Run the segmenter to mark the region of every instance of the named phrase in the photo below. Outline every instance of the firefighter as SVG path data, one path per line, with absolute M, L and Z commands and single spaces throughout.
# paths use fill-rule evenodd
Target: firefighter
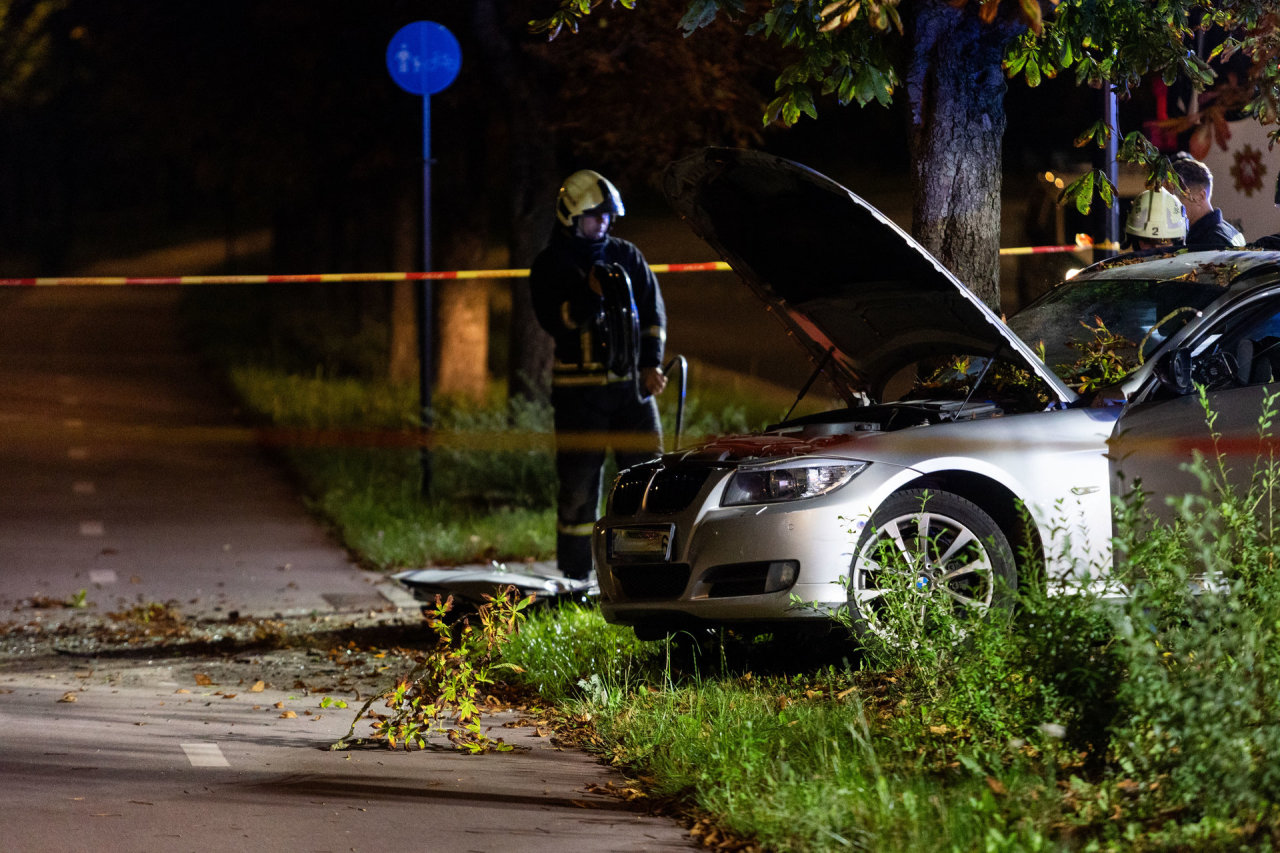
M 1214 207 L 1211 200 L 1213 185 L 1213 177 L 1208 165 L 1181 151 L 1173 161 L 1172 167 L 1184 186 L 1181 190 L 1171 184 L 1170 189 L 1184 205 L 1189 223 L 1185 239 L 1187 247 L 1191 250 L 1214 250 L 1239 248 L 1245 246 L 1246 240 L 1239 230 L 1224 220 L 1222 211 Z
M 530 288 L 537 321 L 554 339 L 554 362 L 551 393 L 556 433 L 556 466 L 558 477 L 557 566 L 566 577 L 585 580 L 592 572 L 591 533 L 598 514 L 606 450 L 612 448 L 619 470 L 658 456 L 662 451 L 661 427 L 654 395 L 664 390 L 667 381 L 661 369 L 666 333 L 665 308 L 659 285 L 640 250 L 632 243 L 609 234 L 611 224 L 626 212 L 616 187 L 596 171 L 580 170 L 566 178 L 556 200 L 556 222 L 548 244 L 531 265 Z
M 1145 190 L 1134 198 L 1126 222 L 1125 229 L 1131 248 L 1136 251 L 1159 249 L 1167 250 L 1181 247 L 1187 234 L 1187 218 L 1182 203 L 1170 191 L 1160 188 Z

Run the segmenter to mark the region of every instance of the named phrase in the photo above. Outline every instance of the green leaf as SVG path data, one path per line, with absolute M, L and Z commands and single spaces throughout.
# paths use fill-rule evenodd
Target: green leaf
M 857 75 L 856 97 L 860 105 L 864 106 L 871 100 L 877 97 L 876 79 L 870 71 L 870 69 L 864 68 L 862 72 Z
M 891 75 L 885 74 L 878 70 L 873 69 L 872 73 L 877 83 L 877 92 L 876 97 L 879 104 L 886 107 L 892 100 L 894 89 L 894 80 Z
M 1098 196 L 1108 209 L 1113 206 L 1115 202 L 1116 188 L 1107 177 L 1103 173 L 1099 173 L 1103 179 L 1099 186 L 1095 180 L 1096 189 Z
M 1088 214 L 1091 208 L 1095 173 L 1091 171 L 1067 185 L 1060 195 L 1060 203 L 1073 203 L 1080 214 Z
M 1095 142 L 1099 148 L 1103 147 L 1110 138 L 1111 130 L 1110 126 L 1104 121 L 1097 121 L 1075 139 L 1074 142 L 1075 147 L 1083 147 L 1091 142 Z
M 1033 59 L 1029 59 L 1026 64 L 1025 70 L 1025 74 L 1028 85 L 1033 88 L 1038 87 L 1041 81 L 1041 73 L 1039 63 Z
M 691 0 L 687 10 L 680 20 L 678 25 L 687 36 L 699 29 L 708 26 L 714 22 L 717 15 L 719 6 L 716 0 Z

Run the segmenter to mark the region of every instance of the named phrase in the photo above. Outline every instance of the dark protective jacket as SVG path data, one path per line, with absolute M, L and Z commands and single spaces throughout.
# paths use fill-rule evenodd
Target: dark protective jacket
M 1203 216 L 1189 227 L 1185 242 L 1190 251 L 1239 248 L 1245 245 L 1245 238 L 1234 226 L 1224 221 L 1221 210 L 1216 208 L 1209 213 Z
M 533 262 L 530 277 L 532 302 L 539 324 L 553 337 L 555 345 L 553 385 L 603 385 L 632 378 L 611 373 L 605 365 L 604 300 L 588 287 L 588 276 L 595 263 L 617 263 L 626 271 L 630 279 L 636 303 L 640 332 L 639 368 L 660 367 L 663 358 L 666 333 L 665 306 L 657 280 L 639 249 L 629 241 L 609 235 L 598 241 L 588 240 L 561 226 L 556 226 L 548 245 Z

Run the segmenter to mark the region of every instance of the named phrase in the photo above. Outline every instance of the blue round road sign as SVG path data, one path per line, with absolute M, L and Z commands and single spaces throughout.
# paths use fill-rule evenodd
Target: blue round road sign
M 457 76 L 461 62 L 461 50 L 458 42 L 451 32 L 442 25 L 428 21 L 419 21 L 407 25 L 398 30 L 389 43 L 386 55 L 387 68 L 396 84 L 413 95 L 431 95 L 448 87 Z

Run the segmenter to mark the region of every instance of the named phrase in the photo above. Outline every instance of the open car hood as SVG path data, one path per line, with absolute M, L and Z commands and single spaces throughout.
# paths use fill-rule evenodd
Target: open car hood
M 816 361 L 832 353 L 826 372 L 850 405 L 867 397 L 879 403 L 891 380 L 920 359 L 960 355 L 1000 357 L 1033 373 L 1063 403 L 1077 397 L 1002 320 L 911 237 L 871 205 L 831 179 L 789 160 L 756 151 L 713 148 L 671 164 L 664 173 L 663 190 L 672 207 L 713 247 L 796 335 Z

